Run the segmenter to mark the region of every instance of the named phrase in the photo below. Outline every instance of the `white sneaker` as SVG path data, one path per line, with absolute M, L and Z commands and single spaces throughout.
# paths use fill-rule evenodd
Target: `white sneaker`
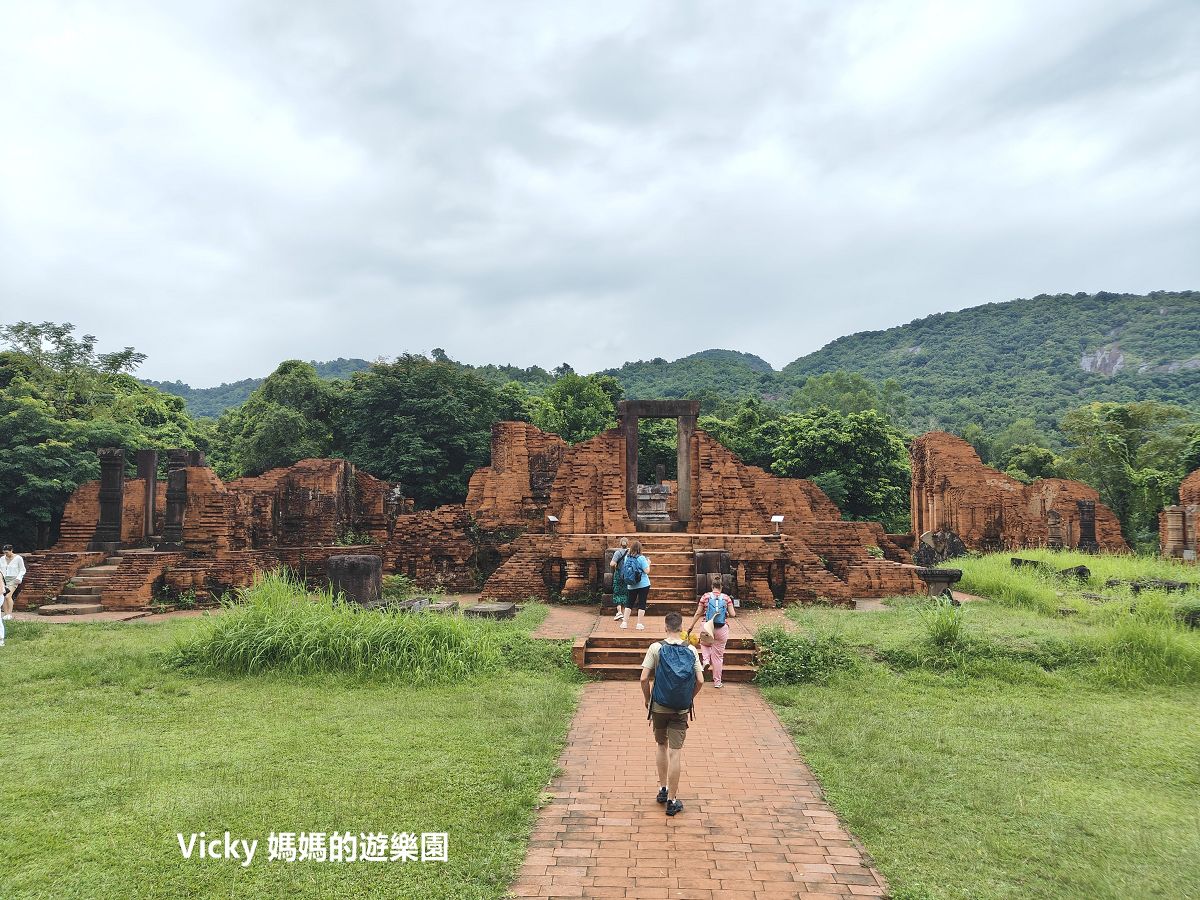
M 4 641 L 2 640 L 0 640 L 0 647 L 3 647 L 4 645 Z
M 623 618 L 621 621 L 620 628 L 625 629 L 627 628 L 627 623 Z
M 640 623 L 640 622 L 636 624 L 636 629 L 639 630 L 645 630 L 644 624 Z
M 12 620 L 14 615 L 10 614 L 6 614 L 4 615 L 3 616 L 3 620 Z
M 618 621 L 622 619 L 623 618 L 622 614 L 619 610 L 615 615 L 614 617 L 614 621 Z

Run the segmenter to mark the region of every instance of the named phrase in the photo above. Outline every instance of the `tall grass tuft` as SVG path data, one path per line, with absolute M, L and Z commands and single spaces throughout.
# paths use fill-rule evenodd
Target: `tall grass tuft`
M 859 671 L 863 666 L 863 660 L 855 648 L 839 633 L 818 631 L 789 633 L 777 625 L 760 628 L 755 637 L 758 653 L 758 671 L 755 682 L 765 685 L 777 685 L 801 683 L 824 683 L 837 673 Z
M 416 684 L 462 680 L 481 675 L 519 669 L 544 671 L 570 665 L 570 646 L 541 646 L 552 642 L 534 641 L 520 623 L 470 620 L 454 615 L 400 613 L 386 610 L 365 611 L 337 599 L 328 591 L 314 594 L 283 572 L 261 575 L 251 587 L 239 590 L 235 601 L 197 636 L 177 643 L 171 654 L 171 663 L 192 670 L 237 675 L 276 672 L 298 675 L 330 673 L 395 677 Z

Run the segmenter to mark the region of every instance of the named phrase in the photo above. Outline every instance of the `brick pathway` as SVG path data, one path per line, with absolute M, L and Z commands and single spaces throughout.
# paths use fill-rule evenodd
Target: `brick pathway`
M 562 773 L 550 789 L 555 799 L 542 809 L 523 868 L 512 890 L 517 897 L 730 898 L 757 900 L 798 897 L 813 900 L 886 895 L 886 884 L 822 798 L 820 788 L 773 711 L 752 686 L 729 685 L 719 692 L 707 686 L 701 695 L 686 744 L 680 795 L 686 810 L 670 819 L 655 799 L 654 745 L 636 683 L 600 682 L 586 685 L 560 763 Z
M 596 607 L 592 605 L 571 606 L 567 605 L 550 605 L 547 616 L 531 635 L 536 638 L 561 640 L 588 636 L 596 626 L 600 618 Z

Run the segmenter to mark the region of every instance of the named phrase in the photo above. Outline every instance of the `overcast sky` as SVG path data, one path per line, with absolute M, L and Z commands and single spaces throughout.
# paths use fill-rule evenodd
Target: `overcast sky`
M 283 358 L 387 357 L 441 347 L 461 361 L 574 366 L 587 372 L 639 358 L 678 357 L 713 346 L 755 352 L 779 367 L 843 334 L 899 324 L 929 313 L 1041 293 L 1200 289 L 1200 4 L 1193 1 L 755 3 L 493 2 L 24 2 L 0 0 L 0 314 L 7 319 L 71 321 L 110 349 L 129 344 L 150 355 L 139 374 L 203 386 L 267 373 Z

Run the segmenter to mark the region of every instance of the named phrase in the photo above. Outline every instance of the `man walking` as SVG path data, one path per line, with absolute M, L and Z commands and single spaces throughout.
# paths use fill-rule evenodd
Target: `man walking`
M 640 683 L 657 746 L 656 763 L 660 789 L 656 798 L 657 802 L 666 804 L 666 815 L 674 816 L 683 810 L 683 804 L 677 797 L 681 768 L 682 750 L 695 695 L 702 689 L 704 682 L 702 663 L 695 649 L 679 636 L 683 618 L 679 612 L 670 612 L 665 617 L 665 639 L 651 645 L 643 661 Z
M 12 620 L 13 595 L 26 574 L 26 569 L 23 558 L 13 552 L 12 544 L 4 545 L 0 557 L 0 576 L 3 580 L 4 598 L 1 606 L 3 620 Z

